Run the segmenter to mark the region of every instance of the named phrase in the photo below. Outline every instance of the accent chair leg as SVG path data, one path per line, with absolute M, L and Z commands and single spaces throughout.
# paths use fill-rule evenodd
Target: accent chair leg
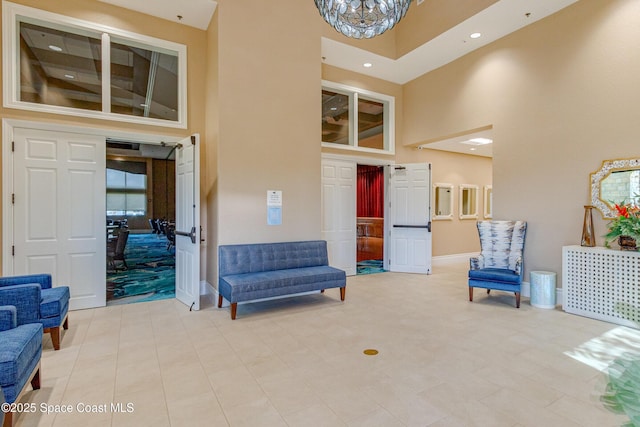
M 492 290 L 488 289 L 487 290 L 487 294 L 490 294 L 490 291 Z
M 319 292 L 323 293 L 326 291 L 323 289 Z
M 237 302 L 233 303 L 232 302 L 230 307 L 231 309 L 231 319 L 234 320 L 236 319 L 237 309 Z
M 13 415 L 13 413 L 11 412 L 7 412 L 4 414 L 4 418 L 3 427 L 12 427 L 13 425 L 12 419 Z
M 473 298 L 474 288 L 470 286 L 469 286 L 469 301 L 473 302 Z
M 346 289 L 346 285 L 345 287 L 341 287 L 340 289 L 340 293 L 341 301 L 344 301 L 345 299 Z
M 40 369 L 38 369 L 35 374 L 31 381 L 31 383 L 33 390 L 39 390 L 41 386 L 40 385 Z
M 222 295 L 219 294 L 218 299 L 218 308 L 221 308 L 222 307 L 223 299 Z
M 55 326 L 57 327 L 49 328 L 49 332 L 51 337 L 54 350 L 59 350 L 60 348 L 60 326 Z
M 63 323 L 63 328 L 64 330 L 68 330 L 68 314 Z
M 520 292 L 515 292 L 516 300 L 516 308 L 520 308 L 520 296 L 521 296 Z

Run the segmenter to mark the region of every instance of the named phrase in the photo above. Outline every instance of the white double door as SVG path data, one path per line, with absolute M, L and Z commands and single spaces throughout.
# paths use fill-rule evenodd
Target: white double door
M 385 267 L 391 271 L 413 273 L 430 274 L 432 251 L 430 202 L 431 198 L 431 169 L 428 163 L 386 166 L 386 174 L 388 181 L 385 192 L 386 205 L 385 220 L 385 250 Z M 356 238 L 357 165 L 355 161 L 330 158 L 322 158 L 322 238 L 328 242 L 329 260 L 331 265 L 344 270 L 349 275 L 356 275 Z
M 16 127 L 13 131 L 11 160 L 4 159 L 3 165 L 11 168 L 10 185 L 4 185 L 3 200 L 12 207 L 4 210 L 4 248 L 3 275 L 17 275 L 43 273 L 51 274 L 54 285 L 69 285 L 71 293 L 70 310 L 104 306 L 106 302 L 105 158 L 106 140 L 104 136 Z M 196 136 L 182 141 L 177 151 L 176 222 L 178 229 L 197 230 L 195 238 L 176 236 L 176 297 L 190 307 L 199 309 L 199 149 Z

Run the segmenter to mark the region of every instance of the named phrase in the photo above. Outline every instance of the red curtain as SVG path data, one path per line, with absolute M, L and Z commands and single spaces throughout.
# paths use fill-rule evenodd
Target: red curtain
M 357 217 L 378 217 L 382 218 L 384 215 L 384 180 L 383 167 L 379 166 L 368 166 L 358 165 L 357 170 Z

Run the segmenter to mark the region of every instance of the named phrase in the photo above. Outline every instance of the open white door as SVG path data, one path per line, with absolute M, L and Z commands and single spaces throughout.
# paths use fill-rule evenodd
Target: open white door
M 12 248 L 4 264 L 3 275 L 18 275 L 44 273 L 51 274 L 54 286 L 67 284 L 70 288 L 70 310 L 104 306 L 106 302 L 106 290 L 105 169 L 105 138 L 101 136 L 22 128 L 13 128 L 13 186 L 11 198 L 13 202 L 13 236 L 4 236 L 4 240 L 13 238 Z
M 176 152 L 176 235 L 175 243 L 176 253 L 176 298 L 192 309 L 199 310 L 200 298 L 199 286 L 200 280 L 200 171 L 199 135 L 195 134 L 179 142 Z
M 322 164 L 322 238 L 327 241 L 329 261 L 330 265 L 345 271 L 347 275 L 356 275 L 356 186 L 357 164 L 353 162 L 341 160 L 323 158 Z
M 431 218 L 430 202 L 431 198 L 431 164 L 422 164 L 391 165 L 389 190 L 390 198 L 390 247 L 389 267 L 390 271 L 412 273 L 430 274 L 432 253 Z

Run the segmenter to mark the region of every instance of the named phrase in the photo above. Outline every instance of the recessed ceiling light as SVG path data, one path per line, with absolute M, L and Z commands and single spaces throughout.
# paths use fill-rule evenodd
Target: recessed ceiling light
M 477 146 L 489 144 L 493 142 L 491 139 L 485 138 L 475 138 L 468 140 L 464 141 L 460 141 L 460 143 L 464 144 Z
M 470 151 L 474 151 L 477 149 L 475 148 L 470 148 Z
M 481 37 L 481 33 L 477 32 L 470 34 L 470 38 L 475 39 Z
M 61 47 L 54 45 L 49 45 L 48 47 L 49 49 L 57 52 L 61 52 L 63 49 Z
M 469 141 L 474 142 L 480 144 L 489 144 L 493 142 L 493 140 L 488 138 L 474 138 Z
M 368 68 L 372 67 L 373 64 L 368 62 L 366 63 L 365 63 L 362 65 L 366 68 Z

